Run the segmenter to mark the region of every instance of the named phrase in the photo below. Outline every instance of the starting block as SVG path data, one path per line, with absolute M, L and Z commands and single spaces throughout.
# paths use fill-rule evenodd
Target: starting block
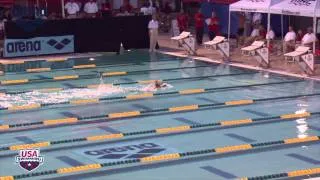
M 314 73 L 314 67 L 315 61 L 314 63 L 315 58 L 313 53 L 309 53 L 305 55 L 303 55 L 302 54 L 301 59 L 299 59 L 298 63 L 300 67 L 303 71 L 309 75 L 313 75 Z
M 266 46 L 265 48 L 265 43 L 262 41 L 255 41 L 249 46 L 245 47 L 241 49 L 243 55 L 247 55 L 254 56 L 257 61 L 258 61 L 260 65 L 264 67 L 268 67 L 269 65 L 269 50 Z
M 269 49 L 266 47 L 264 47 L 259 49 L 255 52 L 257 52 L 255 56 L 255 58 L 259 63 L 262 67 L 269 67 Z
M 206 42 L 203 44 L 207 47 L 210 47 L 214 49 L 214 50 L 218 50 L 221 55 L 222 55 L 224 60 L 228 60 L 230 56 L 230 45 L 228 41 L 226 41 L 225 37 L 221 36 L 217 36 L 211 41 Z
M 171 40 L 177 41 L 179 45 L 180 45 L 189 53 L 187 54 L 194 55 L 196 54 L 196 47 L 195 38 L 193 37 L 192 36 L 190 32 L 184 32 L 186 31 L 182 32 L 179 36 L 172 37 Z

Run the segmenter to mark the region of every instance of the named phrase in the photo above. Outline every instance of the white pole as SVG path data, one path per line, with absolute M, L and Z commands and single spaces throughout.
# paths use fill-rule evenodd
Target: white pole
M 314 11 L 313 24 L 313 32 L 316 36 L 317 31 L 316 33 L 317 19 L 317 11 L 320 9 L 317 9 L 318 6 L 320 2 L 318 1 L 316 1 L 316 7 Z M 315 53 L 316 42 L 313 42 L 313 53 Z
M 283 25 L 283 14 L 281 14 L 281 37 L 283 41 L 284 30 Z
M 268 15 L 268 20 L 267 24 L 268 22 L 267 27 L 267 34 L 268 34 L 271 28 L 270 25 L 271 15 L 269 10 Z M 267 48 L 269 48 L 270 44 L 270 40 L 268 37 L 267 42 Z
M 65 10 L 64 4 L 64 0 L 61 0 L 62 13 L 62 17 L 65 18 L 65 11 L 64 8 Z
M 316 36 L 316 19 L 317 21 L 316 15 L 314 15 L 313 22 L 313 32 Z M 314 40 L 313 45 L 313 53 L 315 53 L 316 42 Z
M 231 25 L 231 12 L 229 8 L 229 12 L 228 23 L 228 41 L 230 41 Z M 230 9 L 230 6 L 229 7 Z

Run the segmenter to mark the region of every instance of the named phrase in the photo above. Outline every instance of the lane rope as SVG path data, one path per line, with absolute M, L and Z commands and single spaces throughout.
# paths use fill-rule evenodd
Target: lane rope
M 220 103 L 198 104 L 187 105 L 181 106 L 175 106 L 173 107 L 156 109 L 140 111 L 139 110 L 135 110 L 124 112 L 117 112 L 106 114 L 90 116 L 82 117 L 72 117 L 59 119 L 47 120 L 35 122 L 15 124 L 4 124 L 0 126 L 0 130 L 3 131 L 21 127 L 42 126 L 61 125 L 76 124 L 86 119 L 86 123 L 91 122 L 87 120 L 94 119 L 99 119 L 92 121 L 99 122 L 104 122 L 107 120 L 121 119 L 128 118 L 143 116 L 148 115 L 156 115 L 153 113 L 175 113 L 191 111 L 197 111 L 202 109 L 215 108 L 219 107 L 222 108 L 237 106 L 249 105 L 258 103 L 263 102 L 270 101 L 295 99 L 301 97 L 306 97 L 319 96 L 320 93 L 315 93 L 313 94 L 305 94 L 289 96 L 275 97 L 271 98 L 251 99 L 246 100 L 246 99 L 228 101 Z M 70 118 L 74 119 L 70 122 Z M 46 123 L 48 122 L 56 122 L 54 123 Z
M 55 141 L 51 141 L 37 142 L 29 144 L 19 144 L 3 147 L 0 148 L 0 151 L 18 150 L 23 149 L 33 148 L 48 147 L 52 147 L 56 145 L 77 143 L 78 142 L 82 142 L 89 141 L 87 142 L 98 141 L 113 140 L 144 135 L 149 135 L 153 134 L 157 135 L 162 134 L 180 134 L 188 131 L 190 132 L 194 130 L 201 129 L 211 128 L 215 127 L 220 128 L 246 126 L 244 125 L 257 124 L 263 122 L 275 122 L 293 120 L 300 118 L 308 118 L 315 115 L 320 115 L 320 111 L 318 112 L 307 112 L 296 114 L 293 113 L 267 117 L 259 118 L 251 118 L 235 120 L 224 120 L 219 122 L 213 123 L 209 123 L 188 125 L 184 125 L 172 127 L 167 127 L 148 130 L 140 131 L 136 131 L 123 133 L 107 134 L 100 134 L 98 135 L 79 138 L 59 140 Z M 74 118 L 66 118 L 68 119 L 46 121 L 45 124 L 50 125 L 65 123 L 73 123 L 78 120 Z
M 47 92 L 46 91 L 48 88 L 49 92 L 53 92 L 49 90 L 56 89 L 57 91 L 60 90 L 65 90 L 77 88 L 77 89 L 90 88 L 96 88 L 102 85 L 109 86 L 113 85 L 114 86 L 126 85 L 139 84 L 146 84 L 153 83 L 157 80 L 156 79 L 153 79 L 149 80 L 141 80 L 137 81 L 125 82 L 109 84 L 91 84 L 83 86 L 75 86 L 71 88 L 58 88 L 54 87 L 41 89 L 21 90 L 17 91 L 12 91 L 2 90 L 1 93 L 10 94 L 19 94 L 37 91 Z M 244 75 L 257 74 L 255 73 L 249 72 L 251 73 L 244 73 L 224 74 L 217 75 L 203 76 L 198 76 L 183 78 L 175 78 L 163 79 L 160 81 L 169 82 L 175 81 L 192 80 L 209 78 L 213 78 L 231 76 L 239 76 Z M 61 79 L 66 78 L 65 80 L 68 78 L 71 76 L 59 76 L 55 78 Z M 72 76 L 71 77 L 76 78 L 75 76 L 74 76 Z
M 320 175 L 320 166 L 318 167 L 310 168 L 306 169 L 302 169 L 291 171 L 274 174 L 260 176 L 250 177 L 244 177 L 238 179 L 240 180 L 261 180 L 276 179 L 290 177 L 288 178 L 296 177 L 300 177 L 314 175 Z
M 165 97 L 177 95 L 180 96 L 184 95 L 199 94 L 208 93 L 220 90 L 227 90 L 241 88 L 254 87 L 261 86 L 276 85 L 292 83 L 298 83 L 304 81 L 302 80 L 296 80 L 294 81 L 289 81 L 279 82 L 267 83 L 255 84 L 235 86 L 230 86 L 214 88 L 194 89 L 187 89 L 176 91 L 167 92 L 153 93 L 150 92 L 138 94 L 133 94 L 124 96 L 106 97 L 90 99 L 78 99 L 67 101 L 55 103 L 50 103 L 32 104 L 19 106 L 5 107 L 0 108 L 0 111 L 6 110 L 15 111 L 23 111 L 42 108 L 47 108 L 52 106 L 65 105 L 71 105 L 75 106 L 78 105 L 95 104 L 102 103 L 107 101 L 124 100 L 139 100 L 148 98 L 161 97 Z M 52 88 L 48 89 L 43 89 L 39 92 L 56 92 L 61 90 L 61 88 Z
M 269 148 L 275 146 L 285 145 L 283 146 L 295 144 L 296 145 L 308 143 L 317 142 L 320 140 L 320 136 L 309 136 L 309 137 L 298 139 L 300 138 L 292 138 L 274 141 L 263 142 L 250 144 L 243 144 L 226 146 L 213 148 L 209 149 L 205 149 L 194 151 L 167 154 L 157 155 L 141 158 L 104 163 L 89 164 L 77 166 L 65 167 L 56 169 L 37 172 L 26 174 L 4 176 L 0 177 L 0 180 L 12 180 L 33 177 L 45 176 L 50 175 L 57 174 L 61 175 L 73 173 L 80 173 L 111 167 L 123 165 L 137 164 L 141 164 L 154 163 L 166 161 L 175 161 L 181 159 L 185 159 L 205 155 L 210 155 L 225 154 L 237 152 L 247 153 L 251 150 L 258 149 Z M 300 170 L 287 172 L 286 177 L 296 177 L 315 174 L 320 174 L 320 168 L 313 168 L 306 170 Z M 295 141 L 289 144 L 286 142 L 293 140 Z
M 26 67 L 24 67 L 25 71 L 11 72 L 5 72 L 5 74 L 13 74 L 11 73 L 18 74 L 25 74 L 35 72 L 52 71 L 50 72 L 62 71 L 75 70 L 79 69 L 92 68 L 96 67 L 97 68 L 119 67 L 120 67 L 136 65 L 141 65 L 141 62 L 132 63 L 116 64 L 109 64 L 99 65 L 99 66 L 91 61 L 87 61 L 87 64 L 81 64 L 72 66 L 74 67 L 70 67 L 59 69 L 53 69 L 49 67 L 29 68 L 28 69 L 28 65 L 25 63 L 29 63 L 31 61 L 25 61 L 21 60 L 23 61 L 16 61 L 7 63 L 0 63 L 4 65 L 5 66 L 9 66 L 13 65 L 14 66 L 18 64 L 21 66 L 22 64 Z M 62 63 L 66 62 L 70 60 L 75 61 L 72 59 L 56 58 L 58 59 L 41 60 L 37 60 L 37 62 L 43 62 Z M 149 62 L 153 63 L 157 62 L 158 63 L 178 61 L 182 61 L 185 59 L 177 58 L 173 59 L 163 58 L 165 59 L 161 59 L 158 61 L 143 61 L 142 63 Z M 219 64 L 212 64 L 212 66 L 216 66 Z
M 90 79 L 97 78 L 97 73 L 92 73 L 94 74 L 83 74 L 79 75 L 75 74 L 60 76 L 55 76 L 46 78 L 28 79 L 7 80 L 1 80 L 0 83 L 2 85 L 8 85 L 25 84 L 45 82 L 60 81 L 64 80 L 81 79 Z M 212 67 L 212 65 L 200 65 L 202 66 L 184 67 L 171 68 L 144 70 L 130 71 L 126 72 L 122 71 L 99 72 L 99 74 L 105 77 L 108 76 L 108 77 L 113 76 L 122 76 L 126 75 L 143 74 L 151 72 L 160 71 L 180 70 L 185 69 L 192 69 L 206 67 Z M 89 65 L 85 65 L 87 66 L 74 66 L 75 68 L 73 69 L 80 69 L 84 67 L 89 67 Z M 47 71 L 50 69 L 46 69 L 40 68 L 42 69 L 36 69 L 39 71 Z M 33 69 L 31 69 L 33 70 L 28 70 L 32 72 L 37 71 Z

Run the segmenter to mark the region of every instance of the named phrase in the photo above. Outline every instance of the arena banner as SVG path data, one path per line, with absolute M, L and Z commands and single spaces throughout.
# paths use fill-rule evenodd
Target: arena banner
M 5 24 L 5 39 L 28 39 L 38 37 L 56 37 L 68 35 L 74 35 L 74 52 L 78 53 L 95 52 L 119 52 L 121 42 L 125 49 L 135 49 L 148 48 L 149 46 L 148 24 L 152 16 L 124 16 L 122 17 L 114 17 L 90 19 L 74 19 L 52 20 L 27 20 L 7 21 Z M 56 50 L 53 53 L 62 52 Z
M 74 51 L 74 36 L 72 35 L 65 35 L 63 36 L 55 36 L 43 37 L 39 37 L 24 39 L 5 39 L 4 46 L 4 57 L 11 57 L 28 56 L 41 55 L 52 54 L 69 53 L 73 53 Z

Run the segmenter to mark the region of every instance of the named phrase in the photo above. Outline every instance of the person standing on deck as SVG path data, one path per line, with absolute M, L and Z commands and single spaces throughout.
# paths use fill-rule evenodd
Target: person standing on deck
M 213 10 L 212 14 L 211 18 L 210 18 L 206 20 L 208 25 L 208 34 L 210 41 L 214 39 L 216 37 L 214 36 L 220 35 L 220 31 L 218 30 L 220 29 L 219 24 L 220 24 L 219 19 L 216 15 L 216 14 Z
M 185 14 L 183 10 L 181 10 L 181 13 L 177 16 L 177 20 L 180 33 L 182 33 L 182 32 L 187 30 L 188 26 L 188 17 L 186 13 Z
M 198 45 L 201 45 L 202 44 L 204 29 L 204 16 L 201 12 L 201 11 L 200 7 L 197 13 L 196 13 L 194 17 L 195 19 L 195 23 L 196 37 Z
M 158 34 L 159 22 L 158 23 L 157 18 L 155 14 L 153 14 L 151 22 L 150 20 L 148 26 L 149 30 L 150 46 L 150 47 L 149 51 L 151 52 L 155 52 L 157 42 L 158 38 Z

